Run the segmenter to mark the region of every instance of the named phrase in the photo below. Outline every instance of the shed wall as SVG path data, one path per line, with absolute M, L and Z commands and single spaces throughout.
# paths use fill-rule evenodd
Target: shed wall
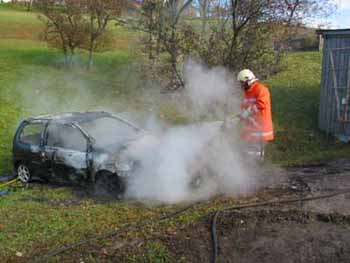
M 347 136 L 350 138 L 350 67 L 350 30 L 347 34 L 334 34 L 324 35 L 323 61 L 322 64 L 321 90 L 320 95 L 319 122 L 319 127 L 328 133 L 338 136 Z

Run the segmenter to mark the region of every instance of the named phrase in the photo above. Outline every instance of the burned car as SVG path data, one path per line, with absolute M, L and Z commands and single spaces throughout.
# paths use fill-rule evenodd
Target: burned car
M 121 117 L 105 112 L 75 112 L 54 115 L 46 115 L 26 119 L 21 122 L 15 134 L 13 142 L 13 164 L 19 180 L 26 183 L 35 178 L 39 178 L 49 182 L 68 183 L 88 183 L 100 192 L 111 191 L 123 192 L 125 187 L 125 178 L 131 174 L 136 165 L 135 161 L 122 158 L 122 153 L 128 143 L 143 135 L 144 131 Z

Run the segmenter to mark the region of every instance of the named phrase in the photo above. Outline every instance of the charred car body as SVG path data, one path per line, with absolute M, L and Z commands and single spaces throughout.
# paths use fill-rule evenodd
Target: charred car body
M 28 182 L 34 178 L 40 178 L 50 182 L 68 183 L 91 183 L 100 192 L 113 190 L 122 193 L 125 187 L 125 178 L 130 175 L 136 166 L 136 162 L 123 156 L 123 152 L 127 147 L 128 143 L 142 136 L 145 132 L 121 117 L 105 112 L 75 112 L 55 115 L 46 115 L 25 119 L 20 124 L 13 139 L 13 162 L 18 178 L 23 182 Z

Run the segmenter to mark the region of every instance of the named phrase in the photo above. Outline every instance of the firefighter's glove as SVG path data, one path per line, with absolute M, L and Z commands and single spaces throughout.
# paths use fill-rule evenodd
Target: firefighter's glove
M 241 119 L 245 119 L 245 120 L 249 118 L 251 116 L 252 110 L 251 112 L 251 107 L 247 108 L 246 110 L 242 111 L 240 115 Z

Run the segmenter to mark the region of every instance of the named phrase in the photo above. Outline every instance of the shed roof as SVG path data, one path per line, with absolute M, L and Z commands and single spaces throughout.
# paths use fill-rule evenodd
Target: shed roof
M 324 36 L 333 35 L 350 35 L 350 28 L 348 29 L 324 29 L 316 30 L 316 33 Z

